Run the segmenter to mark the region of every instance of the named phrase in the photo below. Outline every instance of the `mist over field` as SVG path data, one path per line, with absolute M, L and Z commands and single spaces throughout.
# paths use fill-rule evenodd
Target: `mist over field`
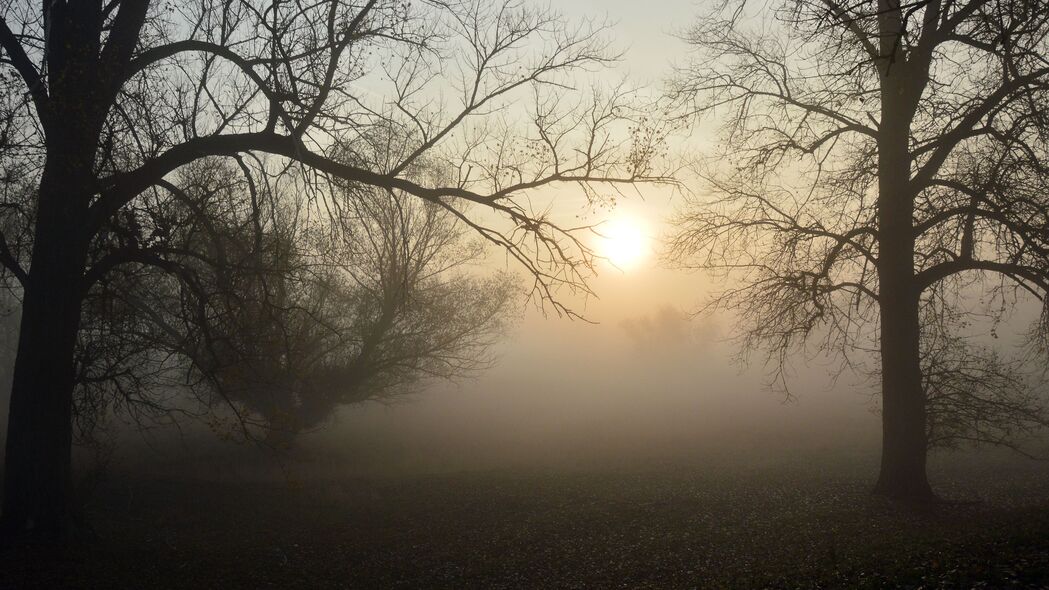
M 0 590 L 86 588 L 881 589 L 1049 588 L 1049 4 L 1024 0 L 543 1 L 539 0 L 109 0 L 8 1 L 0 5 L 0 545 Z
M 450 382 L 431 382 L 405 398 L 343 407 L 329 420 L 298 439 L 290 450 L 259 447 L 249 442 L 228 442 L 192 420 L 181 420 L 182 429 L 160 428 L 140 432 L 114 421 L 113 467 L 144 473 L 238 480 L 328 479 L 344 477 L 406 477 L 476 471 L 506 473 L 687 470 L 731 466 L 749 469 L 826 460 L 876 466 L 882 436 L 876 382 L 859 370 L 841 366 L 840 358 L 817 351 L 795 354 L 782 382 L 761 350 L 741 357 L 730 312 L 698 312 L 718 285 L 705 275 L 660 268 L 655 231 L 647 230 L 644 256 L 634 268 L 620 269 L 604 262 L 593 285 L 598 297 L 565 296 L 584 319 L 569 319 L 521 298 L 514 325 L 496 347 L 497 364 L 478 375 Z M 1003 323 L 974 322 L 969 328 L 978 341 L 999 346 L 1005 354 L 1023 355 L 1023 328 L 1039 310 L 1028 300 Z M 956 461 L 977 453 L 971 444 L 934 454 L 933 461 Z M 1047 448 L 1041 438 L 1024 439 L 1025 449 L 1037 454 Z M 852 356 L 855 368 L 871 368 L 872 356 L 863 353 Z M 658 203 L 627 210 L 646 220 Z M 1007 462 L 1026 459 L 998 451 Z
M 838 365 L 823 357 L 800 364 L 790 381 L 790 397 L 771 386 L 758 354 L 747 367 L 739 364 L 724 320 L 715 316 L 691 317 L 690 311 L 698 307 L 704 278 L 650 268 L 610 269 L 595 285 L 602 297 L 585 302 L 586 321 L 560 318 L 523 302 L 519 320 L 497 349 L 498 363 L 480 375 L 451 383 L 433 383 L 404 399 L 366 403 L 340 410 L 329 422 L 298 440 L 289 457 L 278 449 L 252 449 L 250 443 L 227 443 L 200 425 L 185 419 L 181 433 L 173 428 L 158 428 L 139 434 L 114 423 L 121 442 L 114 449 L 114 465 L 165 474 L 171 468 L 222 478 L 280 477 L 284 469 L 308 477 L 418 475 L 477 470 L 513 471 L 638 469 L 699 462 L 772 462 L 790 455 L 833 451 L 870 457 L 877 453 L 879 425 L 870 384 L 845 376 L 833 382 Z M 211 463 L 197 472 L 191 465 L 201 458 L 226 466 L 215 472 Z M 238 467 L 237 458 L 246 453 L 254 458 L 249 465 Z

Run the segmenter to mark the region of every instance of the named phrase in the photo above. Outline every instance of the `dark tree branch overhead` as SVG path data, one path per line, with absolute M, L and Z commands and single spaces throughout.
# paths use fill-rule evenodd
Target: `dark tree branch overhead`
M 46 86 L 42 76 L 30 59 L 5 20 L 0 19 L 0 48 L 8 55 L 10 62 L 18 73 L 25 86 L 27 92 L 32 98 L 38 115 L 46 124 L 48 109 L 48 98 Z
M 0 264 L 15 276 L 20 286 L 24 286 L 27 279 L 27 274 L 13 254 L 4 235 L 0 232 Z

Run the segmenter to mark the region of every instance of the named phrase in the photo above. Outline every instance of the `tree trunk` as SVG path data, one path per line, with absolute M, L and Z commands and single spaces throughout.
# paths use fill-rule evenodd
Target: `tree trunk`
M 70 495 L 73 391 L 74 387 L 74 350 L 79 327 L 81 306 L 81 282 L 86 261 L 87 241 L 84 226 L 87 199 L 69 191 L 77 186 L 77 176 L 69 178 L 69 161 L 51 162 L 45 168 L 41 181 L 38 215 L 28 280 L 24 286 L 22 317 L 12 387 L 6 444 L 3 507 L 0 528 L 6 535 L 53 539 L 67 534 L 72 516 Z
M 919 292 L 915 283 L 914 269 L 915 237 L 913 223 L 914 193 L 911 184 L 911 160 L 909 148 L 909 130 L 920 94 L 902 61 L 897 59 L 887 63 L 882 73 L 882 111 L 881 132 L 878 143 L 879 185 L 878 189 L 880 341 L 882 370 L 882 407 L 883 439 L 880 474 L 875 489 L 876 493 L 906 501 L 927 501 L 934 498 L 926 474 L 927 439 L 926 428 L 926 404 L 920 365 L 920 349 Z M 895 51 L 888 43 L 884 49 Z
M 918 300 L 915 294 L 907 292 L 906 284 L 902 287 L 894 285 L 902 276 L 890 277 L 891 272 L 882 272 L 881 332 L 883 441 L 880 473 L 874 492 L 896 499 L 919 502 L 932 500 L 933 496 L 926 474 L 927 443 L 926 438 L 926 410 L 920 370 Z
M 12 388 L 5 457 L 3 512 L 0 516 L 0 530 L 6 534 L 50 539 L 68 534 L 71 522 L 71 458 L 73 395 L 75 383 L 75 349 L 79 328 L 88 248 L 92 238 L 88 220 L 88 208 L 96 187 L 95 163 L 102 127 L 115 95 L 115 87 L 106 83 L 114 79 L 114 72 L 101 68 L 103 12 L 100 2 L 45 3 L 45 20 L 49 23 L 46 112 L 38 114 L 45 128 L 46 156 L 40 182 L 31 259 L 23 292 L 23 307 Z

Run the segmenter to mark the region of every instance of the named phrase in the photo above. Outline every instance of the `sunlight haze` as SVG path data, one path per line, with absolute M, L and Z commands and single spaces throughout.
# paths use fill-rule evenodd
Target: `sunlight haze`
M 0 5 L 0 503 L 0 589 L 104 588 L 461 589 L 1049 589 L 1049 95 L 1049 0 L 143 0 L 4 0 Z

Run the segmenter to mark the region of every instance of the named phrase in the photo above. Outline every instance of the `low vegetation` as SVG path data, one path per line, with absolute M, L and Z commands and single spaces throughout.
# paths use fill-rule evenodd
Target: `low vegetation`
M 870 493 L 871 456 L 859 459 L 838 455 L 733 467 L 713 465 L 668 466 L 642 471 L 544 474 L 478 473 L 374 479 L 347 479 L 248 483 L 134 478 L 108 481 L 90 506 L 98 542 L 77 545 L 59 558 L 42 551 L 29 559 L 3 556 L 4 588 L 111 587 L 346 588 L 1043 588 L 1049 581 L 1049 486 L 1038 463 L 964 462 L 959 458 L 933 461 L 932 478 L 941 489 L 955 489 L 954 501 L 925 511 L 899 511 Z

